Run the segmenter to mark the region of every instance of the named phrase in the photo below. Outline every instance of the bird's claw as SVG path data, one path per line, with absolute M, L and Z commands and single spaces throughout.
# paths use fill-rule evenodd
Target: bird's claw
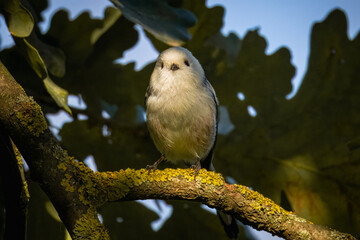
M 201 164 L 199 159 L 195 164 L 190 167 L 195 170 L 194 175 L 194 179 L 196 179 L 196 177 L 198 174 L 201 168 Z
M 158 164 L 165 160 L 165 158 L 166 157 L 162 156 L 152 165 L 147 165 L 146 168 L 148 170 L 148 174 L 150 174 L 151 170 L 155 171 L 157 168 Z
M 146 168 L 148 170 L 148 174 L 150 174 L 151 171 L 153 171 L 157 170 L 157 165 L 155 164 L 151 165 L 147 165 Z

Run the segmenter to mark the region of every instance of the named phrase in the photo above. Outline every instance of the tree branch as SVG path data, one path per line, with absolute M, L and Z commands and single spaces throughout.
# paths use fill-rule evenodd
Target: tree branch
M 18 153 L 16 148 L 14 148 L 9 137 L 2 132 L 0 127 L 0 178 L 2 181 L 5 203 L 5 209 L 6 219 L 5 224 L 4 239 L 26 239 L 27 211 L 27 204 L 29 200 L 29 195 L 25 179 L 22 162 L 20 154 L 14 154 Z
M 245 224 L 250 225 L 259 230 L 264 230 L 287 239 L 356 239 L 350 235 L 317 225 L 286 211 L 277 205 L 271 200 L 244 186 L 227 184 L 220 174 L 201 170 L 195 180 L 193 170 L 189 169 L 166 169 L 162 171 L 158 170 L 149 174 L 147 170 L 143 169 L 138 170 L 128 169 L 115 172 L 93 172 L 82 163 L 79 163 L 67 155 L 47 128 L 46 123 L 40 108 L 31 98 L 27 97 L 25 93 L 15 81 L 0 61 L 0 122 L 2 127 L 12 138 L 27 162 L 33 174 L 54 205 L 73 239 L 109 239 L 108 233 L 97 217 L 96 208 L 107 202 L 154 198 L 165 199 L 182 199 L 201 202 L 211 207 L 219 209 L 234 216 Z
M 92 227 L 97 229 L 96 233 L 102 236 L 96 239 L 109 239 L 107 232 L 96 216 L 94 207 L 82 203 L 79 199 L 77 191 L 69 191 L 61 185 L 63 179 L 74 174 L 76 170 L 60 171 L 57 167 L 58 163 L 65 162 L 69 158 L 66 152 L 60 146 L 57 140 L 52 134 L 48 128 L 44 117 L 40 107 L 32 98 L 27 96 L 23 89 L 18 84 L 0 61 L 0 130 L 4 132 L 10 136 L 28 164 L 31 171 L 31 176 L 37 181 L 48 196 L 59 214 L 60 217 L 73 239 L 95 239 L 86 237 L 87 235 L 98 236 L 94 233 L 81 233 L 84 235 L 77 235 L 74 231 L 74 227 L 77 221 L 87 215 L 92 216 Z M 78 189 L 81 183 L 75 183 Z

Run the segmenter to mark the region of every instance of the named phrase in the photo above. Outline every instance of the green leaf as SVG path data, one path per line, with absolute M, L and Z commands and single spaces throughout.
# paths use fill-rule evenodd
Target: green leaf
M 64 76 L 65 72 L 65 58 L 63 53 L 61 50 L 43 42 L 38 38 L 36 33 L 32 31 L 34 27 L 34 20 L 31 12 L 24 7 L 19 0 L 5 0 L 0 3 L 0 11 L 4 14 L 9 30 L 14 37 L 21 38 L 26 38 L 27 44 L 32 46 L 39 52 L 43 59 L 50 73 L 58 77 Z M 32 12 L 37 20 L 41 19 L 41 12 L 47 5 L 46 0 L 40 0 L 35 2 L 35 4 L 31 6 L 27 3 L 26 7 L 32 7 L 33 12 Z M 39 73 L 37 70 L 37 74 Z
M 48 77 L 43 80 L 44 82 L 44 84 L 48 92 L 59 106 L 63 108 L 70 114 L 72 114 L 67 102 L 68 98 L 68 91 L 62 88 L 57 85 Z
M 42 79 L 48 78 L 48 74 L 47 69 L 43 61 L 36 48 L 33 47 L 26 39 L 22 38 L 14 38 L 15 42 L 17 46 L 23 54 L 26 59 L 38 76 Z
M 66 234 L 66 229 L 64 225 L 56 220 L 49 212 L 47 208 L 47 204 L 50 200 L 45 193 L 36 182 L 29 182 L 29 190 L 31 194 L 31 198 L 28 207 L 28 228 L 27 235 L 28 239 L 34 239 L 41 240 L 45 239 L 60 240 L 68 240 L 65 238 Z
M 196 17 L 188 10 L 173 7 L 169 5 L 168 1 L 164 0 L 111 0 L 114 4 L 114 5 L 120 9 L 125 17 L 131 21 L 141 25 L 145 29 L 154 35 L 158 39 L 172 46 L 178 46 L 191 39 L 191 36 L 187 29 L 195 25 L 196 21 Z
M 67 104 L 68 92 L 57 85 L 50 79 L 47 69 L 43 60 L 38 52 L 26 39 L 22 38 L 14 38 L 17 46 L 20 48 L 28 62 L 39 77 L 43 79 L 44 85 L 48 92 L 58 105 L 63 108 L 71 115 L 71 111 Z
M 44 42 L 40 41 L 36 35 L 32 34 L 27 38 L 31 43 L 37 50 L 44 62 L 49 73 L 56 77 L 63 78 L 66 72 L 66 61 L 65 56 L 62 50 L 58 48 Z
M 34 27 L 34 20 L 30 12 L 23 6 L 19 0 L 2 0 L 0 3 L 0 10 L 4 15 L 9 30 L 13 36 L 18 37 L 25 37 L 29 36 L 32 31 Z

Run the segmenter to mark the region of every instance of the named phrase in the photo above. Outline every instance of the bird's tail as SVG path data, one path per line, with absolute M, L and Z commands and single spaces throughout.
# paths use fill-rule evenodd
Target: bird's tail
M 217 210 L 217 214 L 224 229 L 229 239 L 238 239 L 239 229 L 235 218 L 221 211 Z M 215 169 L 212 163 L 211 162 L 208 170 L 215 171 Z
M 221 211 L 217 211 L 217 214 L 224 229 L 229 239 L 238 239 L 239 229 L 235 218 Z

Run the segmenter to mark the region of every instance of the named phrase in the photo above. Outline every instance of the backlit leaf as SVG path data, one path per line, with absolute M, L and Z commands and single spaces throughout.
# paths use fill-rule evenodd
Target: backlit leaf
M 44 82 L 44 84 L 48 92 L 52 97 L 58 105 L 68 112 L 70 114 L 71 114 L 71 110 L 68 106 L 67 100 L 68 98 L 68 91 L 62 88 L 57 85 L 48 77 L 43 80 Z
M 34 27 L 34 20 L 30 12 L 21 4 L 20 0 L 2 0 L 0 3 L 0 11 L 4 14 L 8 27 L 9 30 L 13 36 L 18 37 L 25 37 L 29 36 L 32 31 Z

